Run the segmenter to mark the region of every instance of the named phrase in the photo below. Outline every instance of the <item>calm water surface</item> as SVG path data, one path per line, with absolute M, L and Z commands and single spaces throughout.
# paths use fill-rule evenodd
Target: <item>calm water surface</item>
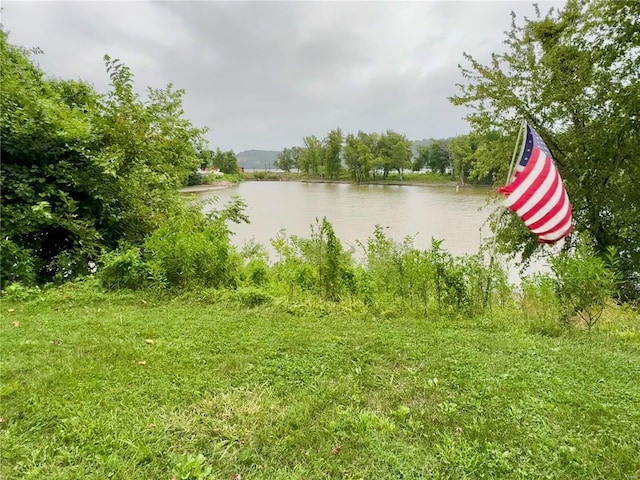
M 226 203 L 234 196 L 239 196 L 249 205 L 246 211 L 252 223 L 231 226 L 234 235 L 234 243 L 239 247 L 252 238 L 270 248 L 270 241 L 282 228 L 290 235 L 309 237 L 311 232 L 310 225 L 324 216 L 331 222 L 338 237 L 346 249 L 353 247 L 357 252 L 361 250 L 356 241 L 365 242 L 372 234 L 377 223 L 382 226 L 386 235 L 399 242 L 407 236 L 415 236 L 414 245 L 420 249 L 428 248 L 432 238 L 444 240 L 443 247 L 456 256 L 476 252 L 482 239 L 488 236 L 487 218 L 496 207 L 495 202 L 488 202 L 491 191 L 487 189 L 461 188 L 457 192 L 454 187 L 404 186 L 374 185 L 361 186 L 347 184 L 264 181 L 260 182 L 245 182 L 229 187 L 196 193 L 197 199 L 202 200 L 212 197 L 218 197 L 218 203 L 205 209 L 216 208 Z

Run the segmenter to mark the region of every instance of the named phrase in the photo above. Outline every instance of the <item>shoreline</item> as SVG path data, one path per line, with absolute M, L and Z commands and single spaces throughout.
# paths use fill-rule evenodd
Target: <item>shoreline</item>
M 246 179 L 241 182 L 282 182 L 280 181 L 307 183 L 330 183 L 347 184 L 365 186 L 371 185 L 408 186 L 443 187 L 454 188 L 477 189 L 492 189 L 491 185 L 483 185 L 461 184 L 459 182 L 433 183 L 426 182 L 404 181 L 379 182 L 375 181 L 356 183 L 346 180 L 312 179 L 281 179 Z M 189 186 L 183 187 L 178 190 L 182 193 L 196 193 L 217 190 L 227 188 L 238 184 L 238 182 L 232 182 L 223 180 L 215 183 Z

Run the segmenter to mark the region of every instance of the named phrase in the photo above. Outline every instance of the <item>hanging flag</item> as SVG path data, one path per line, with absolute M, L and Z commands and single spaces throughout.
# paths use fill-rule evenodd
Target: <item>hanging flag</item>
M 541 243 L 555 243 L 569 234 L 572 230 L 572 208 L 562 180 L 554 164 L 552 156 L 547 146 L 535 130 L 527 124 L 525 141 L 523 145 L 520 160 L 517 166 L 511 183 L 497 191 L 506 195 L 505 206 L 516 213 L 530 230 L 537 235 Z

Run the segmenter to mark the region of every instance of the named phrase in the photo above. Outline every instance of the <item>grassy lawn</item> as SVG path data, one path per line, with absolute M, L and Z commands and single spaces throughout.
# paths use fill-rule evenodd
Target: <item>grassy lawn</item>
M 606 325 L 589 334 L 579 329 L 554 337 L 531 334 L 519 327 L 513 314 L 497 314 L 494 320 L 379 319 L 349 313 L 348 307 L 273 305 L 245 309 L 207 299 L 207 295 L 162 300 L 139 294 L 107 294 L 65 288 L 29 301 L 1 301 L 0 477 L 36 479 L 164 479 L 179 478 L 250 479 L 581 478 L 640 479 L 640 330 L 637 325 L 617 328 Z

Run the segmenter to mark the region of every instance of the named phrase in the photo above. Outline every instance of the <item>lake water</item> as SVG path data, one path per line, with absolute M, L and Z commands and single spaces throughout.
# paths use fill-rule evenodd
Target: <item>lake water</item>
M 196 192 L 197 199 L 202 200 L 217 196 L 218 202 L 206 209 L 221 207 L 234 196 L 240 196 L 248 205 L 246 212 L 250 219 L 251 224 L 231 225 L 236 246 L 241 246 L 252 238 L 270 248 L 270 241 L 282 228 L 290 235 L 309 237 L 311 232 L 310 225 L 325 216 L 332 224 L 336 234 L 346 249 L 353 248 L 357 254 L 360 250 L 356 241 L 365 242 L 372 234 L 377 223 L 382 226 L 386 235 L 394 240 L 401 241 L 407 236 L 415 236 L 414 245 L 420 249 L 428 249 L 432 238 L 444 240 L 443 247 L 456 256 L 476 252 L 483 238 L 488 236 L 489 230 L 486 221 L 491 212 L 497 208 L 496 203 L 488 204 L 492 190 L 471 187 L 457 189 L 450 186 L 427 186 L 357 185 L 333 183 L 308 183 L 288 181 L 251 181 L 219 189 Z

